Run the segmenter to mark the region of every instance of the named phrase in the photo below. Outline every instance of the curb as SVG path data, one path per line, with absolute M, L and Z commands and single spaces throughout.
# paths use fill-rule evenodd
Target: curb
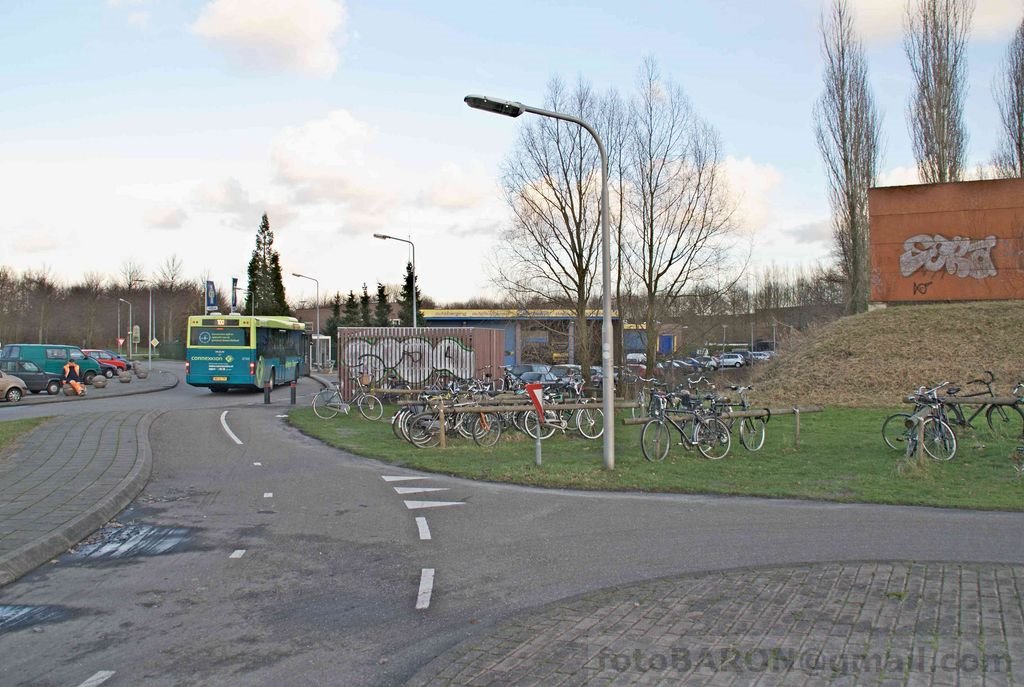
M 148 439 L 149 429 L 152 423 L 163 411 L 151 411 L 142 418 L 136 428 L 138 458 L 130 473 L 117 485 L 112 493 L 73 519 L 60 530 L 26 545 L 0 558 L 0 587 L 10 583 L 51 559 L 63 553 L 109 521 L 134 500 L 148 482 L 152 467 L 152 454 Z
M 26 397 L 25 400 L 30 402 L 24 404 L 24 406 L 47 405 L 54 403 L 74 402 L 96 400 L 106 400 L 125 396 L 152 393 L 173 389 L 180 384 L 180 379 L 171 373 L 163 370 L 154 371 L 164 375 L 171 375 L 173 382 L 165 385 L 137 390 L 137 387 L 115 395 L 105 396 L 87 395 L 83 398 L 67 397 L 60 393 L 53 397 L 46 396 L 37 401 L 33 401 L 33 397 Z

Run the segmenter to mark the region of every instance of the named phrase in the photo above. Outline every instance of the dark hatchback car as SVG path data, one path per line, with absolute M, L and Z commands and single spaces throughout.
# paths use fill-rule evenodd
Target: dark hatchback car
M 29 391 L 36 394 L 45 391 L 51 395 L 56 395 L 61 390 L 60 377 L 45 372 L 32 361 L 24 360 L 0 360 L 0 371 L 20 377 L 24 382 Z

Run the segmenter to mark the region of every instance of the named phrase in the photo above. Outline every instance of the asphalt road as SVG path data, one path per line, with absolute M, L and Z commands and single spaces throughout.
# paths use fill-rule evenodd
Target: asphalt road
M 331 450 L 289 429 L 281 415 L 287 411 L 288 390 L 276 391 L 272 406 L 263 406 L 261 394 L 215 394 L 181 385 L 167 392 L 91 402 L 88 411 L 163 408 L 151 431 L 155 467 L 149 485 L 106 535 L 0 590 L 0 604 L 38 608 L 37 621 L 0 634 L 0 682 L 6 685 L 78 685 L 113 670 L 105 685 L 398 685 L 439 653 L 521 611 L 597 589 L 687 572 L 823 561 L 904 560 L 1024 562 L 1021 514 L 726 498 L 541 491 L 418 474 Z M 84 402 L 18 408 L 18 416 L 83 411 Z M 305 380 L 299 387 L 300 402 L 308 402 L 317 385 Z

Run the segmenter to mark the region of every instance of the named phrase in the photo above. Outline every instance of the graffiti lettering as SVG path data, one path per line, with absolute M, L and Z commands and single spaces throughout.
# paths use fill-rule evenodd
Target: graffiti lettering
M 373 383 L 377 383 L 387 375 L 416 385 L 424 383 L 435 373 L 445 373 L 464 379 L 472 377 L 476 368 L 474 353 L 458 340 L 450 338 L 439 341 L 433 346 L 425 339 L 411 337 L 407 338 L 356 339 L 348 342 L 341 354 L 341 363 L 349 368 L 369 375 Z
M 949 274 L 963 278 L 970 277 L 980 280 L 997 275 L 990 253 L 997 246 L 997 239 L 994 235 L 978 240 L 958 236 L 948 240 L 941 235 L 918 234 L 909 238 L 903 244 L 904 251 L 899 259 L 901 274 L 907 278 L 920 269 L 930 272 L 936 272 L 945 269 Z
M 915 282 L 913 285 L 913 291 L 914 295 L 926 295 L 928 287 L 934 282 L 917 283 Z

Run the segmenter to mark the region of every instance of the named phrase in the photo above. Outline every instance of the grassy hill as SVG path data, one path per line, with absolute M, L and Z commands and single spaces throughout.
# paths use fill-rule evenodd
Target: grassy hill
M 833 406 L 899 406 L 902 398 L 917 387 L 949 381 L 965 387 L 967 381 L 983 376 L 984 369 L 994 372 L 996 393 L 1006 395 L 1014 384 L 1024 379 L 1024 301 L 898 306 L 847 317 L 788 341 L 774 362 L 755 371 L 756 401 L 784 404 L 821 404 Z

